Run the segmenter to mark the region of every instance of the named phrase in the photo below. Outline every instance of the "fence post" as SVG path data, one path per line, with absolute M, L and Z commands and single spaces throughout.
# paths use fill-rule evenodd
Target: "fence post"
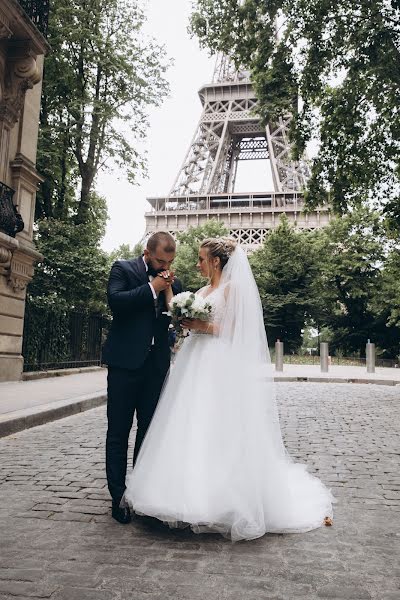
M 366 345 L 366 362 L 367 372 L 370 373 L 375 373 L 375 344 L 370 342 L 369 338 L 368 341 Z
M 278 339 L 275 344 L 275 370 L 281 372 L 283 371 L 283 342 L 282 342 Z
M 329 370 L 329 352 L 328 343 L 326 342 L 321 342 L 320 345 L 320 364 L 321 372 L 328 372 Z

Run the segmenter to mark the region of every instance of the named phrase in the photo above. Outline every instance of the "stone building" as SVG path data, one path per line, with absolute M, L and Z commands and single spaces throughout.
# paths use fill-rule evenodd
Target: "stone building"
M 44 57 L 49 50 L 45 36 L 48 14 L 48 0 L 1 0 L 0 5 L 0 381 L 20 379 L 23 370 L 22 343 L 26 288 L 33 275 L 35 261 L 41 258 L 32 243 L 36 189 L 42 180 L 35 167 L 38 135 L 42 76 Z

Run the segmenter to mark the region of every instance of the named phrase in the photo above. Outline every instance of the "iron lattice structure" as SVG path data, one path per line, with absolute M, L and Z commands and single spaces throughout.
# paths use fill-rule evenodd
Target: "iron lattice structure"
M 168 196 L 161 198 L 148 198 L 153 210 L 146 214 L 146 234 L 161 228 L 168 230 L 175 234 L 191 225 L 196 226 L 211 218 L 223 221 L 230 231 L 231 235 L 250 250 L 262 243 L 268 231 L 277 225 L 281 213 L 286 213 L 291 221 L 304 228 L 322 227 L 329 219 L 327 208 L 323 207 L 306 215 L 302 214 L 303 197 L 302 192 L 306 186 L 309 170 L 306 160 L 296 162 L 292 160 L 289 139 L 290 115 L 283 116 L 275 122 L 270 122 L 263 126 L 257 113 L 257 102 L 248 71 L 237 69 L 232 61 L 224 55 L 218 55 L 212 83 L 200 89 L 199 94 L 203 110 L 188 151 Z M 269 159 L 271 168 L 274 189 L 261 194 L 247 193 L 235 194 L 235 184 L 239 160 Z

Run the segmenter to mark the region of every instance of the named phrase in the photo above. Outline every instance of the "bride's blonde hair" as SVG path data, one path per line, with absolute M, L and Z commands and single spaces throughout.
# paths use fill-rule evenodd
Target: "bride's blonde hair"
M 233 239 L 228 237 L 222 237 L 220 238 L 206 238 L 199 247 L 207 249 L 208 253 L 209 279 L 211 279 L 214 272 L 215 268 L 212 262 L 213 258 L 220 258 L 220 265 L 221 271 L 224 267 L 237 246 L 237 242 Z

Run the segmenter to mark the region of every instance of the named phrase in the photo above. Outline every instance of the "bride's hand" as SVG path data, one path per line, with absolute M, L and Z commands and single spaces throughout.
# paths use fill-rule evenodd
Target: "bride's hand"
M 199 319 L 183 319 L 181 322 L 182 327 L 185 329 L 193 330 L 198 331 L 206 331 L 208 324 L 207 322 Z

